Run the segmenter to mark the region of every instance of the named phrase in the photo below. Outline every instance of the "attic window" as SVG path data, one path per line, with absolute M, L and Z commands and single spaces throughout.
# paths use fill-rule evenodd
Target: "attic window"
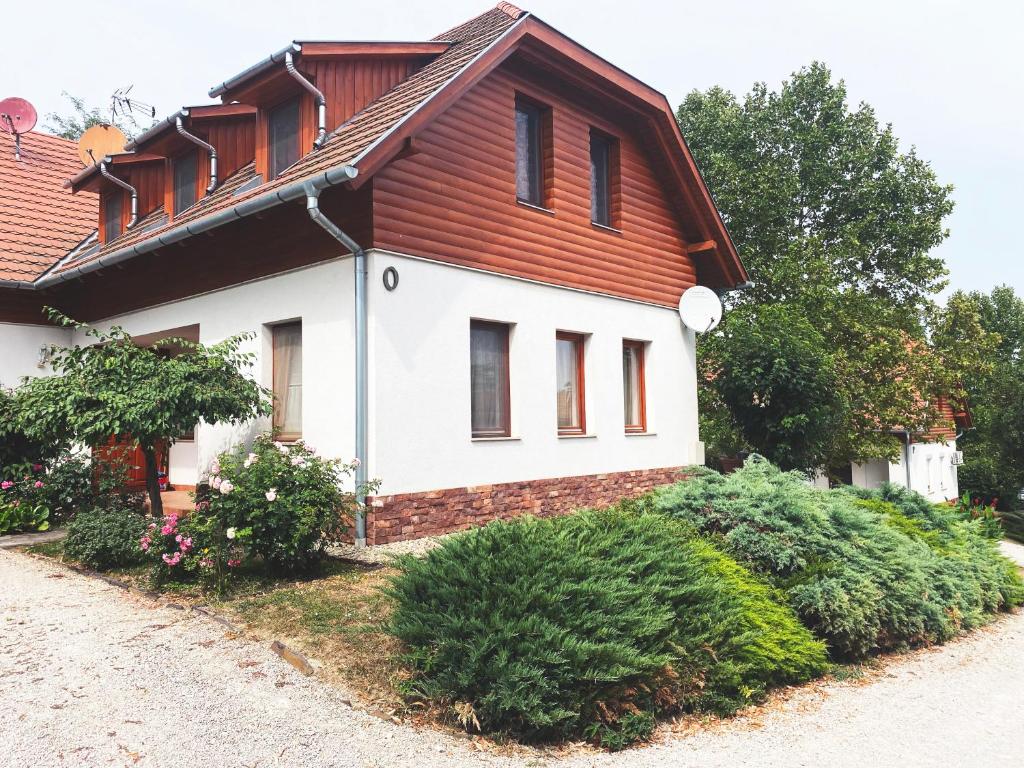
M 590 139 L 591 190 L 591 219 L 594 224 L 606 227 L 618 227 L 618 173 L 618 158 L 619 152 L 617 140 L 591 128 Z
M 122 232 L 123 193 L 117 191 L 106 195 L 103 199 L 103 241 L 108 242 L 118 237 Z
M 299 159 L 300 153 L 299 131 L 300 117 L 300 101 L 297 97 L 279 105 L 270 111 L 268 117 L 268 143 L 269 155 L 268 180 L 274 179 Z
M 517 199 L 521 202 L 542 207 L 548 207 L 548 188 L 550 180 L 550 158 L 551 124 L 550 109 L 535 103 L 522 97 L 517 97 L 515 110 L 516 188 Z
M 197 200 L 197 156 L 194 151 L 190 151 L 173 160 L 173 181 L 174 187 L 173 214 L 176 216 L 193 206 Z

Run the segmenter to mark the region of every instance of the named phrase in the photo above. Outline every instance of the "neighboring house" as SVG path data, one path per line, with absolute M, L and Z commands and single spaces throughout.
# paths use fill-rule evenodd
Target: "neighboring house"
M 959 498 L 957 468 L 963 461 L 962 453 L 957 449 L 957 440 L 963 431 L 972 427 L 971 415 L 967 408 L 954 408 L 949 399 L 940 397 L 936 403 L 938 416 L 933 427 L 926 434 L 909 430 L 893 430 L 892 434 L 901 440 L 900 452 L 895 462 L 877 460 L 865 463 L 854 463 L 833 473 L 840 482 L 867 488 L 877 488 L 887 481 L 908 488 L 937 503 Z M 825 475 L 819 475 L 814 479 L 817 485 L 827 487 L 829 481 Z
M 75 318 L 103 326 L 118 324 L 147 342 L 172 334 L 211 343 L 237 333 L 255 334 L 256 376 L 275 393 L 275 412 L 271 422 L 238 428 L 205 425 L 170 450 L 170 482 L 185 487 L 200 481 L 216 453 L 273 425 L 285 440 L 302 438 L 324 455 L 362 459 L 361 472 L 383 482 L 370 504 L 365 537 L 373 544 L 437 533 L 523 512 L 547 514 L 633 495 L 677 477 L 679 468 L 704 461 L 698 434 L 694 337 L 674 311 L 682 291 L 698 283 L 724 290 L 747 281 L 746 274 L 663 96 L 515 6 L 502 4 L 432 40 L 413 42 L 295 42 L 209 91 L 223 104 L 186 108 L 129 143 L 127 151 L 77 173 L 70 182 L 76 198 L 101 199 L 94 221 L 98 242 L 34 273 L 4 275 L 0 308 L 10 323 L 43 323 L 37 307 L 52 303 Z M 67 332 L 24 326 L 27 367 L 34 364 L 38 344 Z M 11 296 L 21 301 L 19 314 L 7 312 Z

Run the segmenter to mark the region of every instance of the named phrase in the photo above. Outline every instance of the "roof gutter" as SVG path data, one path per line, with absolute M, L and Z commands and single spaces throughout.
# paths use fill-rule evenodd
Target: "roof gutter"
M 175 126 L 177 133 L 187 140 L 206 150 L 209 158 L 209 173 L 210 179 L 206 190 L 206 194 L 210 194 L 216 189 L 218 179 L 217 175 L 218 161 L 217 151 L 212 145 L 187 131 L 184 127 L 182 119 L 183 116 L 188 117 L 188 110 L 182 110 L 175 118 Z
M 240 73 L 209 90 L 208 95 L 212 98 L 219 97 L 243 82 L 284 61 L 285 54 L 301 52 L 301 47 L 298 43 L 292 42 L 286 47 L 244 70 Z
M 198 234 L 210 231 L 237 220 L 265 211 L 282 203 L 306 198 L 308 185 L 320 190 L 350 181 L 357 176 L 357 168 L 344 164 L 333 167 L 311 179 L 303 179 L 251 198 L 232 207 L 171 229 L 164 233 L 112 252 L 78 267 L 47 275 L 31 284 L 34 289 L 41 290 L 129 260 L 135 257 L 181 241 Z
M 130 208 L 131 214 L 130 219 L 126 225 L 126 229 L 132 228 L 138 220 L 138 193 L 135 187 L 114 176 L 107 171 L 107 160 L 105 159 L 98 164 L 100 174 L 105 178 L 116 185 L 129 192 L 130 196 Z
M 188 109 L 182 108 L 177 112 L 160 121 L 142 133 L 127 142 L 124 146 L 125 151 L 132 152 L 136 150 L 140 145 L 144 144 L 165 130 L 171 128 L 175 127 L 178 117 L 188 117 Z
M 284 53 L 284 61 L 287 72 L 304 88 L 313 96 L 317 107 L 317 135 L 313 143 L 314 149 L 320 149 L 326 141 L 326 101 L 322 92 L 318 89 L 304 76 L 294 66 L 293 54 L 290 50 Z

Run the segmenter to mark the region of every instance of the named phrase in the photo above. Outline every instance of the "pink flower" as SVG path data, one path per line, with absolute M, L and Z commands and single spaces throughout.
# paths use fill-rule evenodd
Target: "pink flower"
M 359 467 L 361 464 L 361 460 L 357 457 L 356 457 L 352 459 L 351 464 L 352 467 Z
M 245 468 L 249 468 L 250 466 L 258 461 L 258 455 L 254 453 L 249 453 L 243 464 Z
M 200 566 L 205 568 L 209 568 L 213 566 L 213 560 L 209 558 L 204 558 L 199 561 Z
M 140 541 L 140 546 L 143 551 L 147 551 L 150 547 L 151 542 L 151 538 L 148 536 L 143 536 Z
M 171 515 L 165 519 L 165 523 L 161 530 L 161 534 L 165 536 L 174 534 L 176 531 L 176 526 L 179 518 L 175 515 Z
M 191 537 L 185 538 L 180 541 L 181 552 L 186 554 L 191 551 L 193 547 L 193 542 Z
M 289 447 L 279 442 L 276 442 L 275 445 L 279 450 L 283 454 L 289 454 Z
M 150 523 L 147 528 L 151 530 L 157 528 L 156 523 Z
M 42 488 L 44 485 L 42 481 L 37 480 L 34 484 L 34 487 L 38 489 L 38 488 Z
M 221 484 L 219 490 L 222 495 L 227 495 L 231 493 L 234 489 L 233 485 L 229 480 L 224 480 Z
M 210 480 L 210 486 L 215 490 L 219 490 L 223 482 L 222 478 L 215 474 Z
M 214 460 L 211 466 L 211 473 L 214 475 L 219 475 L 221 471 L 221 466 L 218 460 Z
M 43 465 L 39 463 L 35 463 L 34 465 L 33 463 L 33 471 L 39 472 L 43 469 Z
M 6 490 L 12 487 L 13 487 L 14 483 L 11 481 L 6 481 L 6 480 L 1 483 L 0 484 L 0 489 Z
M 226 561 L 229 568 L 234 568 L 238 567 L 241 563 L 241 559 L 230 559 Z
M 305 467 L 305 461 L 300 457 L 292 457 L 291 462 L 292 466 L 301 467 Z
M 163 560 L 168 566 L 173 567 L 177 565 L 181 560 L 181 552 L 176 552 L 172 555 L 165 554 L 161 556 Z
M 265 494 L 266 498 L 269 502 L 273 502 L 277 499 L 277 495 L 276 488 L 271 488 Z
M 180 533 L 176 535 L 175 540 L 176 542 L 181 543 L 183 539 L 183 537 Z

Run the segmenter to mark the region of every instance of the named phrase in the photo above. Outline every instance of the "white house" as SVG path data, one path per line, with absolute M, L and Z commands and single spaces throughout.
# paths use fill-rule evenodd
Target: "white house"
M 98 326 L 120 325 L 147 344 L 172 334 L 210 343 L 247 332 L 259 362 L 254 374 L 275 393 L 274 419 L 238 428 L 204 425 L 172 446 L 165 460 L 172 485 L 186 488 L 199 483 L 216 453 L 273 425 L 284 439 L 302 439 L 325 455 L 360 459 L 363 476 L 382 480 L 358 537 L 378 544 L 441 532 L 527 511 L 547 514 L 633 495 L 676 478 L 681 467 L 704 461 L 698 433 L 694 339 L 674 311 L 682 291 L 698 283 L 723 291 L 748 279 L 664 97 L 525 12 L 504 3 L 430 41 L 372 43 L 296 41 L 209 91 L 220 103 L 182 109 L 98 164 L 62 173 L 74 195 L 51 183 L 53 198 L 78 200 L 92 223 L 74 229 L 56 254 L 40 244 L 70 224 L 52 215 L 28 267 L 4 243 L 0 258 L 0 382 L 40 373 L 40 347 L 83 340 L 47 323 L 40 310 L 46 304 Z M 37 174 L 39 156 L 23 151 L 20 173 Z M 58 141 L 32 134 L 22 138 L 27 148 Z M 60 143 L 66 164 L 75 149 Z

